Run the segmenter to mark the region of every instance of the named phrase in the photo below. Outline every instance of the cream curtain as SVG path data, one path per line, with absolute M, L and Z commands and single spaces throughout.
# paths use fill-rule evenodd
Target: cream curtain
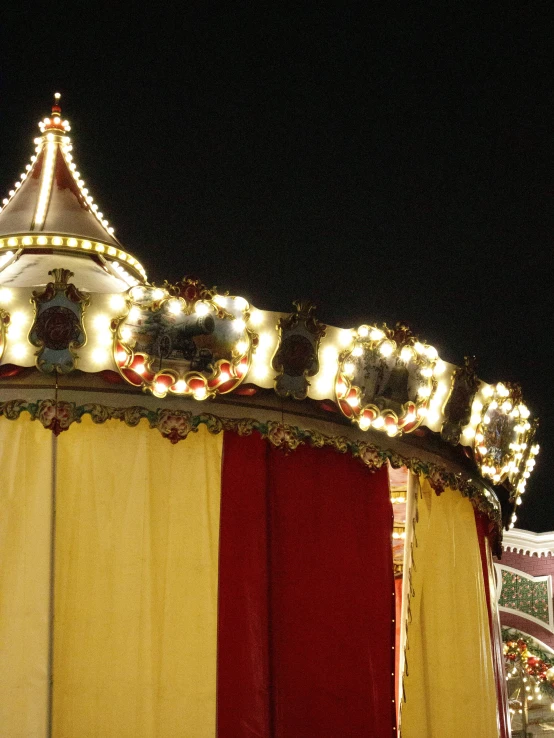
M 201 738 L 215 735 L 215 714 L 218 551 L 222 435 L 212 436 L 203 428 L 175 447 L 144 423 L 132 429 L 117 421 L 95 426 L 87 416 L 58 439 L 54 655 L 53 735 L 57 738 L 171 738 L 178 736 Z
M 405 738 L 465 738 L 472 735 L 481 738 L 498 738 L 495 678 L 492 662 L 488 616 L 479 546 L 473 509 L 469 500 L 449 488 L 438 497 L 426 480 L 420 480 L 421 488 L 417 501 L 412 581 L 413 593 L 410 601 L 411 621 L 408 626 L 406 662 L 407 673 L 404 679 L 405 704 L 402 709 L 401 736 Z
M 0 712 L 0 736 L 7 738 L 44 738 L 48 729 L 48 677 L 49 649 L 52 477 L 51 466 L 53 436 L 38 423 L 32 422 L 25 413 L 16 423 L 0 417 Z

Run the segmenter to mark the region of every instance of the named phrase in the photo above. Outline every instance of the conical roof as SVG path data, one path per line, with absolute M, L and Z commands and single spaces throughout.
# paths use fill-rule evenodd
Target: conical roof
M 73 160 L 71 140 L 68 135 L 70 128 L 68 121 L 62 119 L 58 93 L 56 93 L 51 115 L 39 123 L 42 135 L 35 139 L 36 149 L 25 171 L 0 206 L 0 271 L 8 249 L 21 256 L 22 252 L 38 251 L 51 253 L 65 251 L 78 255 L 92 257 L 111 273 L 129 284 L 145 281 L 147 275 L 139 262 L 125 251 L 85 186 Z

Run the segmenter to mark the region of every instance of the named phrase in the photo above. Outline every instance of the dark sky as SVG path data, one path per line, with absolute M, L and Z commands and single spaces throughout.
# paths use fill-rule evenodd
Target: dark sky
M 189 273 L 244 297 L 263 309 L 288 310 L 293 299 L 307 295 L 317 303 L 321 320 L 348 328 L 364 322 L 405 320 L 447 360 L 460 363 L 465 354 L 476 354 L 484 381 L 520 381 L 526 402 L 542 419 L 538 438 L 542 448 L 517 525 L 539 531 L 554 529 L 553 300 L 550 255 L 554 222 L 552 204 L 554 22 L 550 2 L 440 3 L 378 3 L 304 4 L 305 10 L 287 10 L 286 4 L 236 3 L 227 10 L 212 2 L 173 11 L 156 2 L 147 10 L 124 3 L 97 6 L 74 2 L 4 10 L 0 30 L 1 190 L 8 191 L 30 157 L 38 120 L 48 113 L 53 91 L 61 91 L 63 113 L 71 122 L 76 161 L 87 185 L 126 247 L 143 262 L 152 280 L 175 280 Z

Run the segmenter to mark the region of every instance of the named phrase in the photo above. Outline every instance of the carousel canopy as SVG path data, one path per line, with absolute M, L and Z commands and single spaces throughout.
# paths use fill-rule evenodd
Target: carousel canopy
M 88 263 L 77 265 L 77 273 L 85 287 L 97 291 L 120 291 L 145 280 L 147 275 L 140 263 L 124 250 L 114 231 L 89 192 L 73 159 L 69 122 L 63 119 L 59 102 L 60 95 L 56 92 L 51 114 L 39 123 L 41 135 L 35 139 L 35 153 L 0 208 L 0 283 L 22 286 L 40 284 L 44 275 L 45 259 L 36 260 L 37 255 L 66 253 L 72 260 L 71 268 L 74 272 L 74 255 L 86 257 Z

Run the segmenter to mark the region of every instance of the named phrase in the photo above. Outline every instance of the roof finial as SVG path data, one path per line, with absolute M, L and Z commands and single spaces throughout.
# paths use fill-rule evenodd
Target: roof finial
M 59 92 L 55 92 L 54 95 L 54 102 L 52 108 L 52 115 L 60 115 L 61 113 L 61 108 L 59 102 L 61 95 Z

